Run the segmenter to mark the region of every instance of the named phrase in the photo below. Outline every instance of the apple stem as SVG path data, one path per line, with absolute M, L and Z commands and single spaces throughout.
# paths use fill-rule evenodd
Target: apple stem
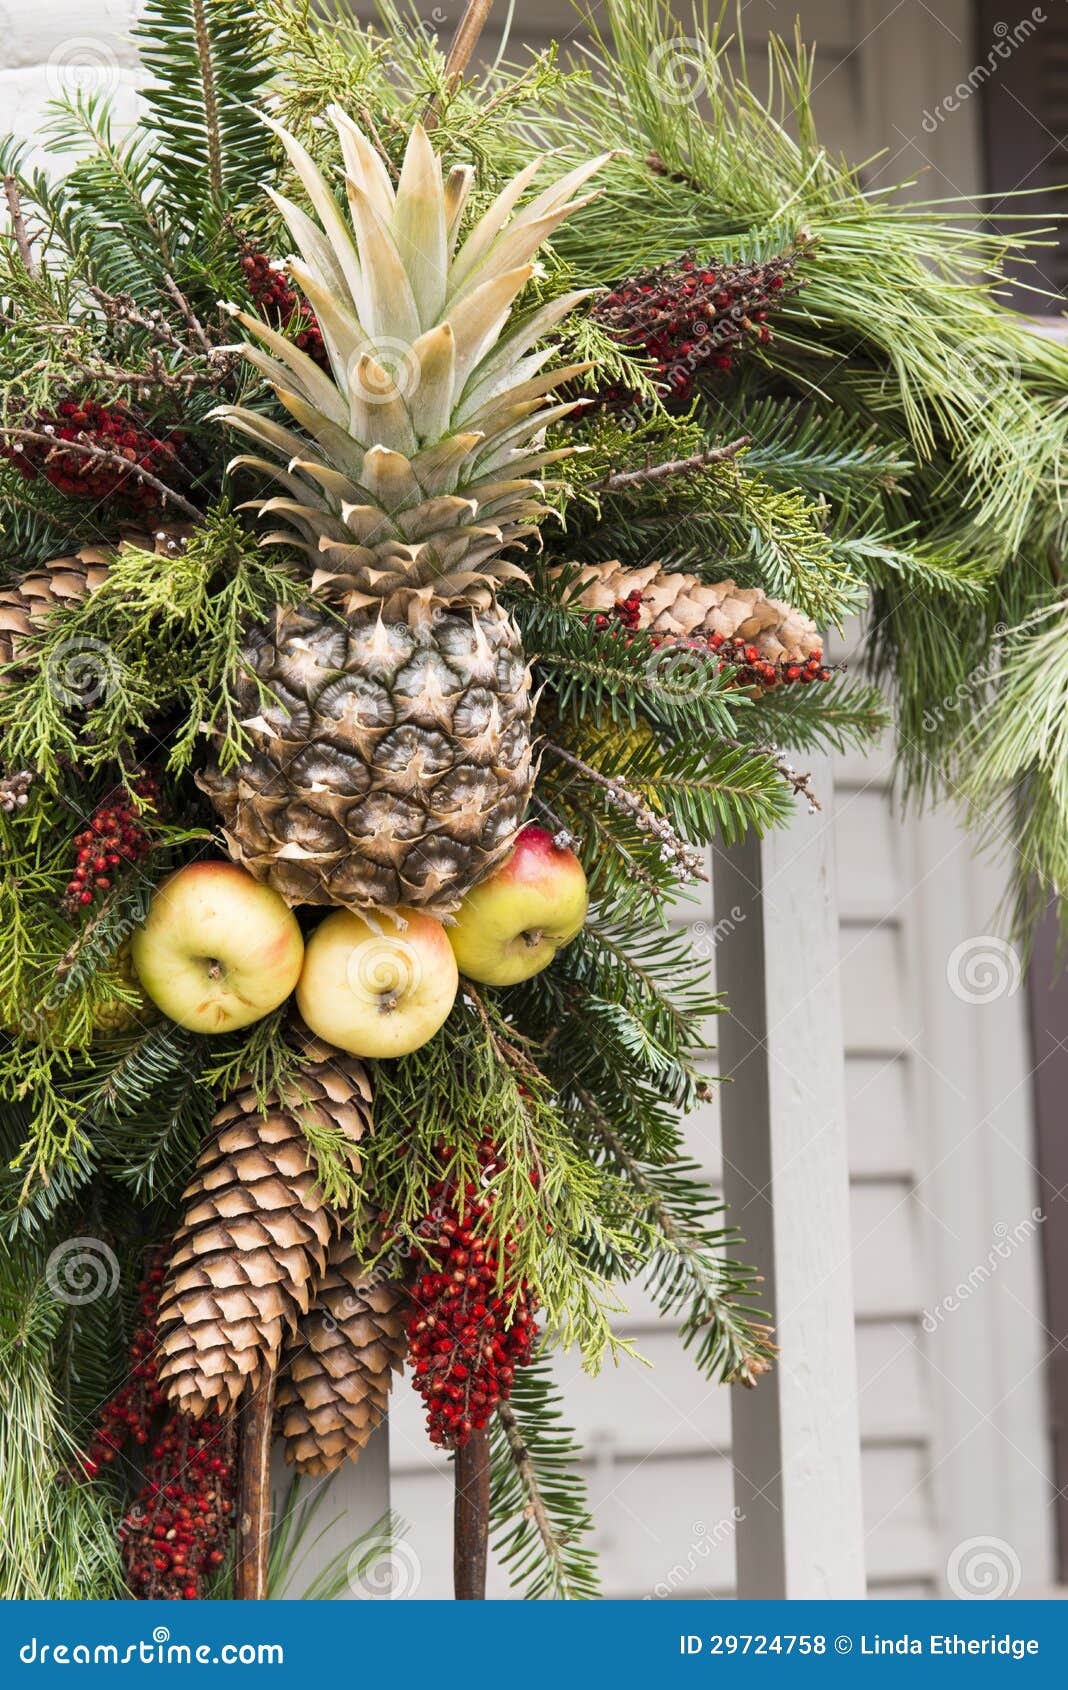
M 527 930 L 523 932 L 522 937 L 525 944 L 532 949 L 536 948 L 542 943 L 544 936 L 543 930 Z

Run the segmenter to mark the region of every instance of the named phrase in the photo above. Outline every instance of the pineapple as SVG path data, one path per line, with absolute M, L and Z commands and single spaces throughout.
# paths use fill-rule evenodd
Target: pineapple
M 277 484 L 250 506 L 274 525 L 264 541 L 298 546 L 310 560 L 310 594 L 250 635 L 237 692 L 252 750 L 237 768 L 210 767 L 200 780 L 220 811 L 231 855 L 293 903 L 337 904 L 357 910 L 416 908 L 445 917 L 508 849 L 524 817 L 533 779 L 530 674 L 515 625 L 496 601 L 497 584 L 526 579 L 505 553 L 532 535 L 546 510 L 540 471 L 567 452 L 546 450 L 543 431 L 574 407 L 551 396 L 588 365 L 543 371 L 553 347 L 537 346 L 586 293 L 570 293 L 511 323 L 512 308 L 533 273 L 532 256 L 563 219 L 589 199 L 574 197 L 603 160 L 573 169 L 516 212 L 543 160 L 533 159 L 459 239 L 473 170 L 457 165 L 446 177 L 421 125 L 412 130 L 396 188 L 377 151 L 347 116 L 331 108 L 343 154 L 349 219 L 303 146 L 274 126 L 319 220 L 275 194 L 300 254 L 288 266 L 321 328 L 333 376 L 271 328 L 241 311 L 233 313 L 258 343 L 241 349 L 267 380 L 300 433 L 247 408 L 225 406 L 219 414 L 257 448 L 234 461 Z

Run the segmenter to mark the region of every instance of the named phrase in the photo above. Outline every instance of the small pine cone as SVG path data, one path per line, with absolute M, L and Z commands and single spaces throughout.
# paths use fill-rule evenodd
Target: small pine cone
M 386 1413 L 393 1371 L 402 1367 L 406 1346 L 405 1319 L 408 1293 L 403 1283 L 389 1277 L 381 1264 L 369 1274 L 346 1236 L 335 1240 L 312 1307 L 288 1344 L 276 1401 L 286 1457 L 301 1474 L 328 1474 L 359 1454 Z
M 759 588 L 739 588 L 731 578 L 711 585 L 690 574 L 665 570 L 657 563 L 631 570 L 613 560 L 601 564 L 584 566 L 573 584 L 573 601 L 593 612 L 611 613 L 629 601 L 637 606 L 637 614 L 626 624 L 667 639 L 709 638 L 717 635 L 722 643 L 743 642 L 755 646 L 762 660 L 777 665 L 822 659 L 822 639 L 813 621 L 784 603 L 770 598 Z
M 245 1082 L 216 1115 L 213 1132 L 185 1194 L 186 1207 L 160 1304 L 161 1382 L 170 1400 L 197 1417 L 235 1405 L 247 1380 L 256 1378 L 263 1365 L 277 1365 L 285 1338 L 308 1310 L 340 1222 L 323 1200 L 304 1128 L 340 1129 L 349 1142 L 353 1171 L 359 1171 L 358 1143 L 371 1124 L 371 1092 L 365 1068 L 357 1060 L 309 1036 L 305 1040 L 306 1066 L 283 1093 L 261 1111 L 251 1084 Z
M 91 545 L 28 572 L 0 591 L 0 667 L 17 660 L 22 641 L 46 620 L 55 608 L 78 602 L 97 589 L 106 580 L 117 547 Z M 190 531 L 187 525 L 168 525 L 152 533 L 126 532 L 121 543 L 143 551 L 162 553 L 179 549 Z

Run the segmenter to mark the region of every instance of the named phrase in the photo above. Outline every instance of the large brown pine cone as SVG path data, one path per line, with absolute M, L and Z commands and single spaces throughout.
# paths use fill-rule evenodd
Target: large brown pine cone
M 308 1310 L 340 1225 L 337 1216 L 325 1205 L 304 1128 L 341 1129 L 349 1144 L 353 1169 L 359 1171 L 358 1144 L 371 1124 L 371 1093 L 366 1071 L 360 1061 L 308 1036 L 305 1067 L 286 1090 L 261 1111 L 252 1084 L 244 1083 L 215 1116 L 213 1135 L 203 1151 L 185 1197 L 186 1208 L 159 1306 L 160 1380 L 170 1400 L 194 1415 L 224 1411 L 236 1403 L 247 1380 L 256 1379 L 263 1365 L 277 1366 L 284 1340 Z
M 691 574 L 666 570 L 656 563 L 630 570 L 614 560 L 583 567 L 574 580 L 571 602 L 595 612 L 609 613 L 635 593 L 639 596 L 638 613 L 633 626 L 667 638 L 705 638 L 717 633 L 725 641 L 742 641 L 756 647 L 760 659 L 773 664 L 802 663 L 822 651 L 822 639 L 813 621 L 784 603 L 767 597 L 761 588 L 740 588 L 731 578 L 712 585 Z
M 278 1425 L 285 1442 L 285 1458 L 305 1474 L 328 1474 L 359 1454 L 386 1413 L 393 1371 L 402 1367 L 404 1357 L 406 1288 L 381 1263 L 369 1273 L 347 1237 L 340 1237 L 331 1247 L 329 1262 L 312 1306 L 288 1344 L 277 1395 Z
M 43 623 L 56 607 L 79 601 L 99 587 L 106 579 L 117 548 L 109 545 L 87 545 L 71 555 L 61 557 L 28 572 L 0 591 L 0 667 L 17 660 L 22 642 L 33 629 Z M 121 543 L 143 551 L 161 553 L 178 550 L 190 530 L 188 525 L 168 524 L 151 533 L 129 531 L 124 534 Z

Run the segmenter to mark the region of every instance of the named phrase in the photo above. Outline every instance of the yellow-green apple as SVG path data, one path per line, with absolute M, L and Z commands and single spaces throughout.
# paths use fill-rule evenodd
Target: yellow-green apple
M 450 1014 L 458 987 L 457 965 L 442 925 L 428 916 L 409 910 L 396 911 L 404 927 L 374 928 L 353 912 L 338 910 L 325 919 L 310 938 L 297 990 L 297 1005 L 310 1030 L 336 1046 L 360 1057 L 395 1058 L 416 1050 L 435 1034 Z
M 569 849 L 557 846 L 551 834 L 537 825 L 528 825 L 519 832 L 514 847 L 501 866 L 467 894 L 448 933 L 460 972 L 475 981 L 496 986 L 512 985 L 534 976 L 550 964 L 559 949 L 573 940 L 582 928 L 587 913 L 588 893 L 586 878 L 577 856 Z
M 222 1033 L 251 1024 L 272 1011 L 290 995 L 300 974 L 304 950 L 302 935 L 293 913 L 274 890 L 257 882 L 245 869 L 224 860 L 204 860 L 187 865 L 163 881 L 154 893 L 145 924 L 133 937 L 132 956 L 142 986 L 154 1003 L 177 1024 L 201 1033 Z

